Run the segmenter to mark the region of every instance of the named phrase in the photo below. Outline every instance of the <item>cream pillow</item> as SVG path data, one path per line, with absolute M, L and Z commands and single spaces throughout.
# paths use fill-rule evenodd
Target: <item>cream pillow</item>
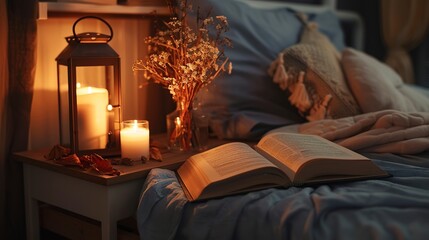
M 342 57 L 341 62 L 349 85 L 360 107 L 364 113 L 388 109 L 412 112 L 415 111 L 429 111 L 429 98 L 418 91 L 414 88 L 403 83 L 401 77 L 391 68 L 387 65 L 379 61 L 373 57 L 363 52 L 350 48 L 346 48 L 342 53 Z
M 310 121 L 328 118 L 339 118 L 356 115 L 361 112 L 357 103 L 347 85 L 340 63 L 340 54 L 327 37 L 318 31 L 317 26 L 312 23 L 307 23 L 302 33 L 300 43 L 287 48 L 281 52 L 276 60 L 271 65 L 269 72 L 273 77 L 273 81 L 278 84 L 283 90 L 287 90 L 290 93 L 289 102 L 298 109 L 298 111 Z

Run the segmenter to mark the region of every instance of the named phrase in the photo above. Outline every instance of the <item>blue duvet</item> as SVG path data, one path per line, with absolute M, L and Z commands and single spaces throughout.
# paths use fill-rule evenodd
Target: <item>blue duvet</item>
M 161 169 L 153 169 L 148 176 L 143 188 L 137 214 L 138 228 L 142 239 L 287 239 L 429 239 L 429 152 L 418 156 L 399 156 L 391 154 L 366 154 L 380 167 L 390 173 L 392 177 L 381 179 L 319 185 L 310 187 L 292 187 L 287 189 L 273 188 L 217 199 L 193 203 L 188 202 L 173 171 Z

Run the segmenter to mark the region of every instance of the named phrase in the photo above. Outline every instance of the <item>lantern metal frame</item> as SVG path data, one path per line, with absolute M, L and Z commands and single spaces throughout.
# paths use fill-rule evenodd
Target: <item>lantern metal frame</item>
M 111 26 L 104 20 L 98 17 L 92 16 L 87 16 L 77 19 L 73 26 L 73 35 L 66 38 L 68 45 L 56 58 L 57 64 L 57 79 L 58 87 L 60 138 L 61 145 L 65 145 L 70 148 L 72 152 L 80 155 L 85 154 L 96 153 L 102 156 L 116 156 L 120 155 L 120 149 L 121 93 L 120 88 L 121 82 L 120 75 L 120 60 L 119 55 L 107 44 L 113 37 L 113 32 Z M 79 143 L 77 97 L 77 67 L 102 67 L 104 66 L 106 79 L 106 86 L 108 93 L 108 100 L 109 104 L 112 109 L 114 117 L 108 121 L 107 143 L 105 148 L 93 149 L 83 149 L 79 147 Z M 63 142 L 64 137 L 63 134 L 65 123 L 62 122 L 62 111 L 67 111 L 61 108 L 61 91 L 60 66 L 67 66 L 68 94 L 69 137 L 69 146 Z M 99 20 L 106 24 L 110 30 L 111 35 L 107 35 L 96 33 L 86 33 L 76 34 L 75 29 L 78 22 L 88 18 L 94 18 Z M 113 66 L 113 74 L 109 72 Z M 113 75 L 113 79 L 108 78 Z M 106 112 L 108 110 L 106 105 Z

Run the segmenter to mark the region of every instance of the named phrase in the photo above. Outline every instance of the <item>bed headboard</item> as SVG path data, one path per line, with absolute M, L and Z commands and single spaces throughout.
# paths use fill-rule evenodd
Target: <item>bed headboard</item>
M 208 9 L 212 15 L 223 15 L 227 17 L 231 28 L 226 34 L 233 44 L 232 48 L 225 49 L 225 53 L 233 64 L 232 74 L 219 76 L 214 83 L 209 85 L 207 90 L 202 93 L 200 99 L 202 107 L 210 119 L 210 127 L 217 137 L 235 139 L 257 139 L 267 131 L 276 127 L 298 123 L 305 120 L 295 107 L 289 103 L 289 94 L 282 91 L 268 74 L 271 65 L 282 51 L 299 43 L 304 24 L 296 14 L 298 12 L 308 13 L 309 19 L 319 25 L 319 32 L 323 33 L 340 52 L 346 46 L 362 49 L 363 45 L 363 26 L 361 18 L 355 13 L 338 10 L 336 0 L 242 0 L 194 0 L 201 9 Z
M 315 13 L 324 11 L 331 10 L 336 13 L 341 23 L 345 37 L 345 41 L 347 45 L 360 50 L 363 50 L 364 46 L 364 26 L 363 21 L 359 14 L 351 11 L 339 10 L 336 8 L 337 4 L 337 0 L 331 0 L 309 1 L 305 2 L 301 1 L 281 0 L 276 1 L 274 0 L 269 1 L 261 0 L 236 0 L 250 5 L 253 7 L 269 9 L 285 7 L 288 7 L 297 11 L 306 12 L 310 12 Z M 315 3 L 309 3 L 311 2 L 317 2 Z

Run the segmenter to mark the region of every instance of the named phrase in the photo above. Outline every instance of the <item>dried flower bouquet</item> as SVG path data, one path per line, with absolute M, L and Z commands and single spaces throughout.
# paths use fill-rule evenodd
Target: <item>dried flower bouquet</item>
M 176 125 L 176 129 L 170 134 L 170 141 L 175 141 L 180 139 L 183 150 L 189 150 L 192 136 L 191 122 L 192 118 L 191 110 L 193 100 L 200 89 L 210 83 L 222 72 L 227 71 L 230 73 L 232 69 L 232 65 L 228 58 L 224 55 L 223 47 L 228 46 L 232 46 L 230 40 L 222 35 L 228 30 L 228 23 L 226 17 L 222 16 L 212 17 L 208 15 L 201 18 L 199 8 L 195 17 L 191 17 L 187 14 L 193 12 L 193 5 L 187 0 L 180 0 L 177 8 L 170 0 L 169 5 L 173 17 L 168 21 L 163 22 L 163 29 L 158 30 L 155 36 L 150 36 L 145 39 L 145 42 L 148 46 L 149 53 L 146 59 L 136 61 L 133 66 L 133 71 L 140 70 L 145 72 L 145 77 L 168 88 L 180 111 Z M 191 18 L 194 22 L 189 22 Z

